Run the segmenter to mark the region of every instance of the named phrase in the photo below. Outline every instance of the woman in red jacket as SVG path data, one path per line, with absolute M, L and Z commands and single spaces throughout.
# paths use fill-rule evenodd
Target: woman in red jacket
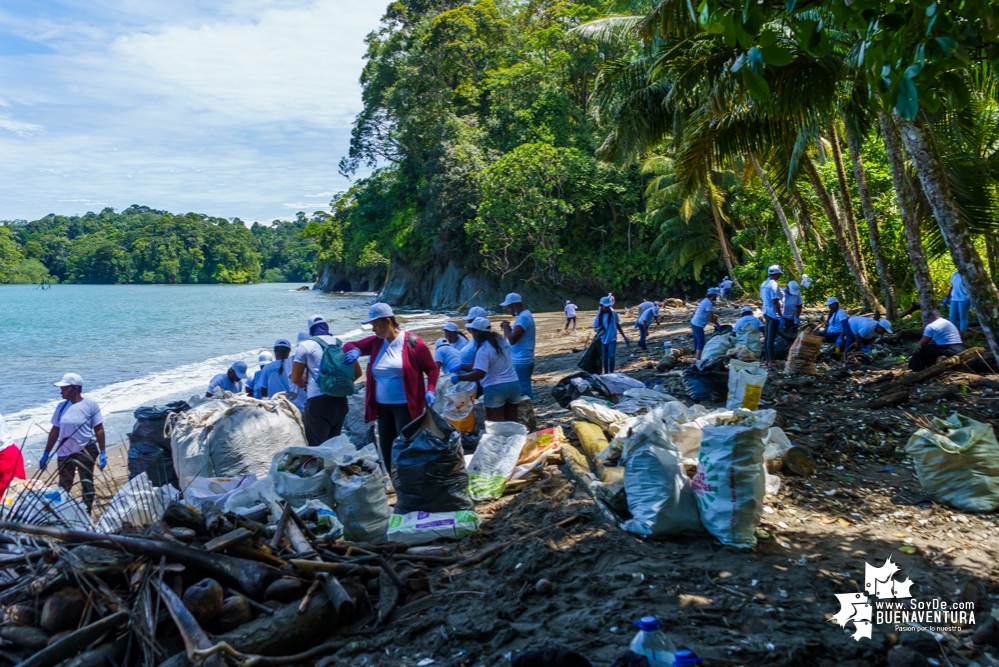
M 365 422 L 377 420 L 383 459 L 387 470 L 391 470 L 392 445 L 403 426 L 422 415 L 428 405 L 433 405 L 439 372 L 432 353 L 420 338 L 401 329 L 390 306 L 383 303 L 377 303 L 369 308 L 368 318 L 361 324 L 371 324 L 375 335 L 355 342 L 349 342 L 344 345 L 345 363 L 352 364 L 363 355 L 371 357 L 366 372 L 366 395 Z

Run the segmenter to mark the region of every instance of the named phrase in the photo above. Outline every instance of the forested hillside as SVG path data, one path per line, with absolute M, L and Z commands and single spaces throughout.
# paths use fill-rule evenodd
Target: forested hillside
M 320 247 L 310 238 L 302 237 L 306 227 L 323 219 L 324 213 L 310 219 L 300 213 L 296 222 L 276 221 L 270 226 L 254 223 L 250 228 L 238 219 L 229 220 L 191 213 L 178 215 L 139 206 L 133 206 L 118 213 L 108 207 L 99 213 L 68 217 L 53 215 L 30 222 L 7 222 L 0 226 L 0 282 L 36 283 L 46 279 L 55 282 L 92 283 L 232 283 L 297 281 L 312 282 Z

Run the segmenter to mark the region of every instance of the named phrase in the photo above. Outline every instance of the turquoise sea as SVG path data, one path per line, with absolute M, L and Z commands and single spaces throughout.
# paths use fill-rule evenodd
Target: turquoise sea
M 374 294 L 329 294 L 311 290 L 297 292 L 298 284 L 279 283 L 251 285 L 56 285 L 44 291 L 35 286 L 0 285 L 0 338 L 4 351 L 0 387 L 0 410 L 18 443 L 26 441 L 25 455 L 32 463 L 38 459 L 53 410 L 59 402 L 59 390 L 51 384 L 67 372 L 79 373 L 84 379 L 84 395 L 97 400 L 103 411 L 109 446 L 125 441 L 134 421 L 134 408 L 202 395 L 210 378 L 241 358 L 253 370 L 258 369 L 257 354 L 270 349 L 277 338 L 287 338 L 294 344 L 308 317 L 317 313 L 326 317 L 334 334 L 350 340 L 364 334 L 360 323 L 374 299 Z M 426 313 L 410 313 L 405 326 L 410 329 L 446 320 Z

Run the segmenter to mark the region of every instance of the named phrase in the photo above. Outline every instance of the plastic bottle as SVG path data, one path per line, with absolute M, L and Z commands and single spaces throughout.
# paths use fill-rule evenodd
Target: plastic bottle
M 668 337 L 664 341 L 664 356 L 672 356 L 672 348 L 671 343 Z
M 693 652 L 688 649 L 680 649 L 675 652 L 673 667 L 692 667 L 702 662 L 704 658 L 697 657 Z
M 661 630 L 661 625 L 655 616 L 646 616 L 633 623 L 640 629 L 630 644 L 630 651 L 638 655 L 645 655 L 651 667 L 674 667 L 676 649 L 672 642 Z
M 656 381 L 655 385 L 654 390 L 660 393 L 666 393 L 666 388 L 662 379 Z

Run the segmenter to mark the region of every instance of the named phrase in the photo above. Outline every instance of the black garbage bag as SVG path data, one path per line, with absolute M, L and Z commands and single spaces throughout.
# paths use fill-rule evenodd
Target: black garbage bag
M 576 366 L 580 368 L 584 371 L 592 374 L 599 373 L 602 369 L 602 343 L 599 329 L 593 340 Z
M 164 431 L 167 419 L 170 414 L 189 410 L 190 406 L 184 401 L 176 401 L 163 407 L 145 406 L 139 408 L 133 413 L 136 420 L 132 430 L 128 435 L 130 445 L 127 464 L 130 479 L 145 472 L 154 486 L 159 487 L 170 483 L 179 488 L 178 479 L 173 465 L 170 438 L 165 435 Z
M 513 657 L 511 661 L 511 667 L 592 667 L 592 664 L 584 656 L 569 649 L 552 647 L 547 649 L 528 651 Z
M 591 396 L 610 400 L 611 395 L 608 389 L 598 377 L 586 372 L 578 372 L 562 378 L 552 390 L 552 395 L 562 408 L 567 408 L 571 402 L 582 396 Z
M 797 337 L 799 330 L 799 325 L 793 325 L 789 327 L 785 326 L 779 329 L 775 339 L 774 352 L 776 360 L 785 360 L 789 354 L 790 348 Z
M 721 403 L 726 400 L 728 388 L 728 372 L 724 370 L 724 359 L 719 359 L 699 370 L 695 365 L 688 368 L 683 372 L 684 386 L 691 400 L 699 404 L 712 403 Z
M 164 429 L 168 415 L 177 412 L 183 412 L 191 408 L 186 401 L 175 401 L 163 407 L 151 406 L 144 406 L 137 409 L 133 414 L 136 420 L 131 433 L 137 440 L 149 440 L 169 449 L 171 439 L 164 434 Z
M 464 465 L 461 435 L 442 417 L 429 408 L 424 415 L 403 427 L 401 435 L 392 443 L 392 481 L 397 495 L 396 514 L 403 514 L 417 511 L 432 512 L 446 512 L 472 509 L 473 503 L 468 489 L 469 479 Z

